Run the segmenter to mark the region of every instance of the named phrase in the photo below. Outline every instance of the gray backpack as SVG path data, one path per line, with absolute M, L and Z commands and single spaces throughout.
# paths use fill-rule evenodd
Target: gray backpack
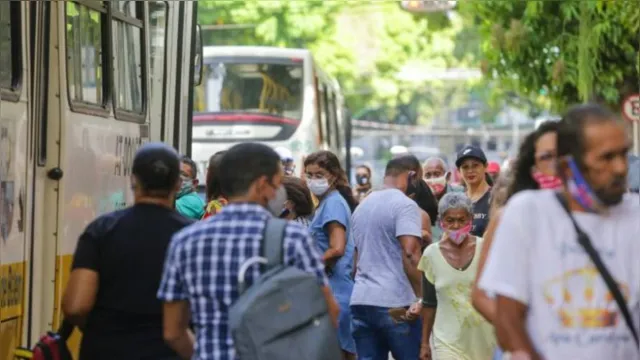
M 237 356 L 241 360 L 331 360 L 341 359 L 342 355 L 335 328 L 330 318 L 326 302 L 315 275 L 303 271 L 297 268 L 283 265 L 283 248 L 284 232 L 287 224 L 286 220 L 272 218 L 266 222 L 262 247 L 263 257 L 252 257 L 241 265 L 238 276 L 240 296 L 230 309 L 229 320 Z M 247 270 L 257 264 L 263 264 L 262 274 L 252 286 L 245 291 L 244 275 Z

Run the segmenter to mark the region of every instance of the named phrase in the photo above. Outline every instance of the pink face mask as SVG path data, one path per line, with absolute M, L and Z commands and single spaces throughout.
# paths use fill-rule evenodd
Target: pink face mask
M 541 189 L 557 189 L 561 188 L 563 184 L 561 179 L 559 177 L 550 175 L 546 175 L 541 172 L 535 169 L 532 173 L 533 178 L 538 184 Z
M 460 245 L 466 238 L 469 234 L 472 228 L 472 224 L 470 221 L 468 224 L 461 228 L 457 230 L 445 230 L 446 233 L 449 239 L 457 245 Z M 442 223 L 441 222 L 441 226 L 444 230 L 444 227 Z
M 442 176 L 438 178 L 435 178 L 425 179 L 425 181 L 430 188 L 434 194 L 440 194 L 445 190 L 446 186 L 446 176 Z

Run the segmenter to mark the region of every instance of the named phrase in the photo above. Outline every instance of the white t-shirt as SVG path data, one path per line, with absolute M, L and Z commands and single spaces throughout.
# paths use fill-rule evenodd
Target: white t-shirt
M 528 305 L 527 330 L 535 348 L 545 360 L 640 359 L 640 355 L 624 319 L 601 277 L 580 245 L 573 225 L 551 190 L 520 192 L 509 201 L 500 221 L 479 287 Z M 637 329 L 640 321 L 639 293 L 640 289 L 640 207 L 635 199 L 625 196 L 624 202 L 610 209 L 607 215 L 574 212 L 573 216 L 580 227 L 588 235 L 612 275 L 620 284 Z

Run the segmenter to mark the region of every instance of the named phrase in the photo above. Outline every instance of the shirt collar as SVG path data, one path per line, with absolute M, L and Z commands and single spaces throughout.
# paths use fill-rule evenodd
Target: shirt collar
M 237 203 L 229 203 L 227 206 L 223 207 L 220 213 L 223 214 L 240 215 L 238 214 L 249 215 L 253 214 L 261 216 L 270 217 L 273 215 L 269 211 L 262 206 L 256 203 L 244 202 L 239 202 Z

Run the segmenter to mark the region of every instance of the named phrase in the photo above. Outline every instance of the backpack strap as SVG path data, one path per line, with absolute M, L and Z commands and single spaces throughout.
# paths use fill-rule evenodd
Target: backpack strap
M 285 231 L 287 224 L 287 220 L 276 218 L 269 218 L 266 222 L 263 236 L 262 255 L 266 258 L 268 262 L 266 266 L 263 266 L 263 270 L 267 271 L 283 263 L 283 250 Z
M 60 336 L 62 340 L 67 341 L 71 335 L 75 327 L 75 326 L 65 319 L 63 319 L 61 324 L 57 332 L 59 336 Z
M 637 348 L 640 345 L 639 338 L 634 324 L 625 300 L 616 282 L 607 268 L 601 259 L 597 251 L 594 247 L 589 237 L 579 226 L 572 215 L 566 200 L 560 193 L 555 193 L 556 196 L 562 207 L 569 216 L 577 234 L 578 242 L 583 248 L 593 262 L 603 279 L 608 289 L 613 296 L 618 307 L 634 340 Z

